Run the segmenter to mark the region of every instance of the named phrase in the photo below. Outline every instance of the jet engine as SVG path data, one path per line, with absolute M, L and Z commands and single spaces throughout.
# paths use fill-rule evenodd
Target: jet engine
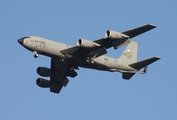
M 79 39 L 77 43 L 77 45 L 85 48 L 92 48 L 97 46 L 101 46 L 100 45 L 94 42 L 87 40 L 83 39 Z
M 36 80 L 36 84 L 40 87 L 45 88 L 49 88 L 51 84 L 50 81 L 42 78 L 39 78 Z
M 40 76 L 47 77 L 54 75 L 53 74 L 52 70 L 48 68 L 44 67 L 39 67 L 37 68 L 37 72 Z
M 118 39 L 127 38 L 130 37 L 126 35 L 119 32 L 113 31 L 111 30 L 107 30 L 105 34 L 105 35 L 107 38 Z

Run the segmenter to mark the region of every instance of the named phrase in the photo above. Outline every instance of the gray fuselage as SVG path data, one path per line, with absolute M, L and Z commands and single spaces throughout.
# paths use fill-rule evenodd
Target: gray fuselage
M 69 64 L 73 64 L 72 65 L 81 67 L 94 69 L 106 71 L 114 72 L 118 71 L 117 72 L 126 70 L 127 71 L 132 71 L 136 70 L 130 67 L 126 64 L 120 63 L 118 59 L 116 59 L 106 56 L 103 55 L 94 59 L 92 64 L 86 64 L 84 60 L 85 59 L 74 57 L 76 56 L 70 55 L 65 55 L 60 52 L 62 50 L 69 49 L 67 48 L 73 47 L 62 43 L 61 43 L 53 41 L 43 38 L 34 36 L 29 36 L 31 37 L 25 37 L 23 40 L 23 46 L 29 50 L 33 52 L 37 52 L 40 54 L 50 57 L 57 57 L 61 59 Z

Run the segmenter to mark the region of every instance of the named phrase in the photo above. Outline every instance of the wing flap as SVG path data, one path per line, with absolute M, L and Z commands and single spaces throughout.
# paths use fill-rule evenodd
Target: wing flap
M 114 47 L 114 49 L 120 48 L 121 47 L 125 45 L 126 45 L 126 42 L 128 44 L 127 40 L 128 42 L 129 39 L 128 38 L 122 39 L 112 39 L 108 37 L 109 38 L 102 38 L 94 41 L 94 42 L 99 44 L 106 49 L 111 48 L 109 47 Z
M 105 48 L 101 48 L 97 50 L 90 53 L 89 54 L 88 56 L 93 60 L 94 59 L 107 53 L 106 49 Z

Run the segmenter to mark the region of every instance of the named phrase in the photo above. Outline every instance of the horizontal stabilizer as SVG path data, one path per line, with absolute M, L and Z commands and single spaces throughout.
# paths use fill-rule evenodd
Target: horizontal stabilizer
M 122 78 L 128 80 L 136 73 L 122 73 Z
M 149 24 L 142 26 L 134 29 L 123 32 L 122 33 L 130 37 L 131 38 L 132 38 L 139 35 L 152 29 L 156 27 L 156 26 Z
M 137 70 L 139 70 L 144 67 L 145 67 L 154 62 L 160 59 L 161 58 L 155 57 L 153 57 L 151 58 L 137 62 L 129 65 L 131 67 Z

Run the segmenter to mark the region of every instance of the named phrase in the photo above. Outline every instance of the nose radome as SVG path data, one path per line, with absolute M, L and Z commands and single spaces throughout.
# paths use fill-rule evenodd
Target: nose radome
M 24 39 L 25 38 L 22 38 L 17 41 L 22 45 L 23 45 Z

